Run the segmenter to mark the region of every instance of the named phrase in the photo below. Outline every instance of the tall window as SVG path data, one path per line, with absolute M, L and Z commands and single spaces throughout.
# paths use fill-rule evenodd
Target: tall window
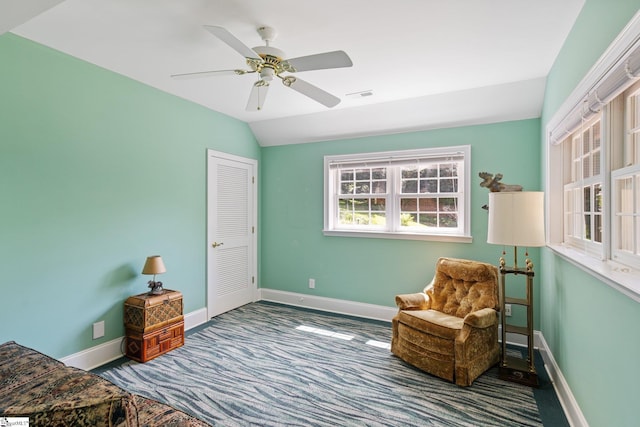
M 550 144 L 547 151 L 547 177 L 549 242 L 552 249 L 632 298 L 640 302 L 640 42 L 640 14 L 613 43 L 549 122 L 547 129 Z
M 640 83 L 636 83 L 623 94 L 625 111 L 624 139 L 621 154 L 613 158 L 612 187 L 613 210 L 612 233 L 612 257 L 617 260 L 626 264 L 640 266 Z
M 573 133 L 565 144 L 565 158 L 567 163 L 565 167 L 571 172 L 567 175 L 567 181 L 564 186 L 564 195 L 565 217 L 564 224 L 565 240 L 574 245 L 583 247 L 593 254 L 602 254 L 603 212 L 603 200 L 602 196 L 603 178 L 601 171 L 601 116 L 597 116 L 588 123 L 582 124 L 578 130 Z
M 439 240 L 470 240 L 469 231 L 468 198 L 470 146 L 452 147 L 325 157 L 325 235 L 365 235 L 369 237 L 425 238 L 435 238 Z

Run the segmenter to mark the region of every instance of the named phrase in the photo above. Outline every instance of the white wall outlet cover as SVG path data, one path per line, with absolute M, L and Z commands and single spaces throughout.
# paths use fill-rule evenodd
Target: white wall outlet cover
M 100 321 L 93 324 L 93 339 L 97 339 L 105 336 L 105 325 L 104 321 Z

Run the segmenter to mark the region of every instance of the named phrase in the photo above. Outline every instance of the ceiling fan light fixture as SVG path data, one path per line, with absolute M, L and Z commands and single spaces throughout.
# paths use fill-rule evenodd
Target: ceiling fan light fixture
M 275 70 L 269 67 L 265 67 L 260 70 L 260 76 L 262 80 L 269 81 L 273 80 L 274 75 L 276 75 Z

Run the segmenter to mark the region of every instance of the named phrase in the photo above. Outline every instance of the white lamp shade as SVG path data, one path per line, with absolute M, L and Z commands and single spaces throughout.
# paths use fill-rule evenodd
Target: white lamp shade
M 160 255 L 151 256 L 147 257 L 144 267 L 143 266 L 142 274 L 152 275 L 165 273 L 166 269 L 162 259 Z
M 544 217 L 544 192 L 490 192 L 489 197 L 489 214 L 487 243 L 494 244 L 527 247 L 545 246 Z

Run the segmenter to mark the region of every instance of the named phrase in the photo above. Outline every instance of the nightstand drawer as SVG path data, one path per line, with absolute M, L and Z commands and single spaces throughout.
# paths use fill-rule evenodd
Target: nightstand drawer
M 148 333 L 142 334 L 137 331 L 127 330 L 126 339 L 126 356 L 141 362 L 145 362 L 174 349 L 180 347 L 184 344 L 184 322 L 182 321 L 162 329 Z

